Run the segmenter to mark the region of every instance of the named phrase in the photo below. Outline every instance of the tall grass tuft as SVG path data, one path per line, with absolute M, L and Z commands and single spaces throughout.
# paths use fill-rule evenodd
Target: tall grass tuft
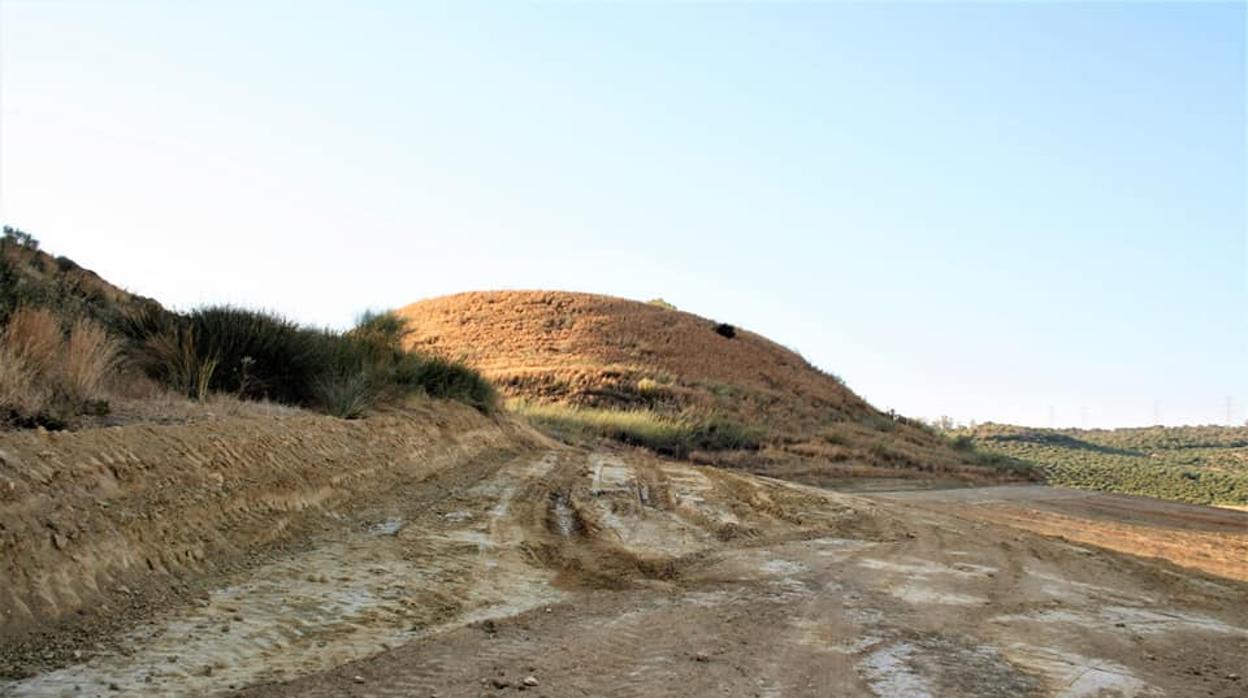
M 207 398 L 212 379 L 218 360 L 212 356 L 200 355 L 195 339 L 194 329 L 189 326 L 170 326 L 144 339 L 139 346 L 140 362 L 150 376 L 181 395 L 202 401 Z
M 104 384 L 120 359 L 120 343 L 92 320 L 80 316 L 65 334 L 56 316 L 46 309 L 21 306 L 11 313 L 0 337 L 0 419 L 11 422 L 62 428 L 74 417 L 83 413 L 107 411 L 107 402 L 100 399 L 104 394 Z
M 63 355 L 57 382 L 66 399 L 73 405 L 81 405 L 100 398 L 105 377 L 117 366 L 120 353 L 120 343 L 108 335 L 102 327 L 87 318 L 81 318 L 73 324 L 64 346 Z
M 61 325 L 57 318 L 47 309 L 28 306 L 18 307 L 11 315 L 3 333 L 3 343 L 13 355 L 24 362 L 28 370 L 39 376 L 50 376 L 59 358 L 63 337 Z
M 7 346 L 0 344 L 0 421 L 38 414 L 43 410 L 47 399 L 46 389 L 38 383 L 36 374 L 23 359 Z

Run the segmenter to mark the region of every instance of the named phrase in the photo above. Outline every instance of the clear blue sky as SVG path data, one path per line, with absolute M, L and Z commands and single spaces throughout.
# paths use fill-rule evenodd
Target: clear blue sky
M 1245 4 L 597 4 L 413 4 L 394 2 L 0 2 L 0 217 L 113 281 L 181 308 L 220 300 L 274 309 L 311 323 L 344 326 L 359 311 L 475 288 L 559 288 L 668 300 L 687 310 L 750 328 L 796 348 L 879 406 L 918 416 L 1088 426 L 1222 421 L 1228 395 L 1238 423 L 1248 417 L 1248 291 L 1246 287 Z

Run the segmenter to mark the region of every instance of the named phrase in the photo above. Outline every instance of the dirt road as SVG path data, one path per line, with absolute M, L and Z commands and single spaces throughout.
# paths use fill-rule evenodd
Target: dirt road
M 237 692 L 257 696 L 480 696 L 524 691 L 547 696 L 942 696 L 1054 695 L 1059 696 L 1240 696 L 1248 692 L 1243 657 L 1248 656 L 1248 585 L 1231 578 L 1053 537 L 1053 531 L 1002 520 L 1002 501 L 1013 514 L 1067 496 L 1042 487 L 858 496 L 659 460 L 633 453 L 550 448 L 458 470 L 453 489 L 431 477 L 366 509 L 357 509 L 301 546 L 224 579 L 196 602 L 166 608 L 99 642 L 77 662 L 0 685 L 0 695 L 199 695 Z M 1243 544 L 1248 515 L 1223 511 L 1218 534 Z M 1166 538 L 1162 512 L 1147 523 L 1114 520 Z M 1085 501 L 1083 513 L 1063 511 L 1068 520 L 1094 520 Z

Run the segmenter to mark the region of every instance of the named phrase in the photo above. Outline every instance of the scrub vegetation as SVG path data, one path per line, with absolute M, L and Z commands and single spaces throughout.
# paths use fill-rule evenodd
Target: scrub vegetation
M 412 351 L 404 346 L 406 332 L 403 321 L 391 313 L 366 313 L 352 329 L 344 332 L 306 327 L 273 313 L 228 306 L 203 307 L 183 314 L 169 311 L 156 302 L 118 289 L 64 257 L 54 258 L 40 250 L 38 241 L 27 233 L 6 226 L 0 245 L 0 423 L 12 427 L 71 428 L 81 419 L 109 414 L 111 398 L 169 392 L 202 403 L 220 395 L 243 401 L 269 402 L 306 408 L 345 418 L 355 418 L 415 396 L 460 401 L 486 413 L 497 405 L 494 388 L 476 372 L 456 361 Z
M 1201 504 L 1248 506 L 1248 427 L 1155 427 L 1108 430 L 1054 430 L 987 424 L 950 432 L 955 441 L 965 440 L 983 452 L 1011 458 L 1033 464 L 1051 484 L 1085 489 L 1147 496 Z

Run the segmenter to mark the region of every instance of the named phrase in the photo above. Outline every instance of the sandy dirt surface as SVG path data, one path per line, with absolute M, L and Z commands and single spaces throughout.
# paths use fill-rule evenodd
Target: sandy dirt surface
M 134 616 L 127 626 L 99 636 L 77 656 L 0 684 L 0 696 L 42 695 L 473 696 L 522 692 L 547 696 L 947 696 L 1241 696 L 1247 691 L 1243 658 L 1248 655 L 1248 589 L 1232 567 L 1224 575 L 1130 554 L 1000 518 L 1003 506 L 1139 528 L 1139 537 L 1220 528 L 1218 534 L 1243 542 L 1235 518 L 1212 524 L 1159 507 L 1140 518 L 1086 496 L 1076 510 L 1047 488 L 970 489 L 857 496 L 692 465 L 661 461 L 630 451 L 591 451 L 531 444 L 508 455 L 481 457 L 425 478 L 397 482 L 371 505 L 333 511 L 332 524 L 312 531 L 303 545 L 273 552 L 260 563 L 219 575 L 197 596 Z
M 919 507 L 961 514 L 977 520 L 994 522 L 1143 557 L 1154 558 L 1221 576 L 1248 582 L 1248 512 L 1141 497 L 1032 485 L 902 492 L 898 491 L 882 496 Z

